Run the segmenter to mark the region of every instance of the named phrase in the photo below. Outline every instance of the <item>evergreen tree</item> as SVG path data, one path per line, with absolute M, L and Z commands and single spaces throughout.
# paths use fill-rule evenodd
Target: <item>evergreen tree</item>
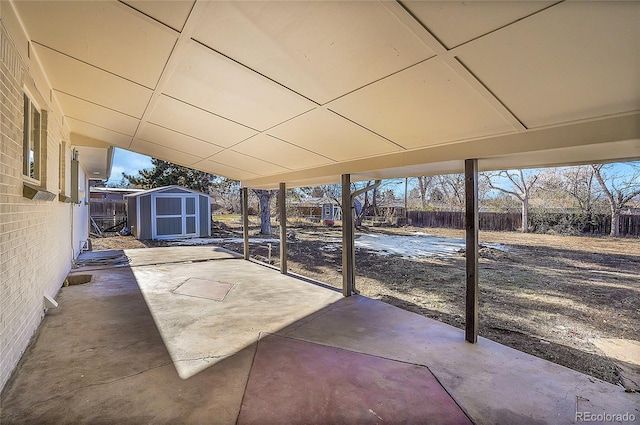
M 211 174 L 175 164 L 152 157 L 153 168 L 140 170 L 138 172 L 138 176 L 129 175 L 122 173 L 124 178 L 128 180 L 133 186 L 145 189 L 149 189 L 171 185 L 177 185 L 208 194 L 212 186 L 216 176 Z

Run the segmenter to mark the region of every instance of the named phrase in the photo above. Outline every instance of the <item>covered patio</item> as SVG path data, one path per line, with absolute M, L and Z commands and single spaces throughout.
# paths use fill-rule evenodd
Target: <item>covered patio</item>
M 195 423 L 217 421 L 224 423 L 315 422 L 380 423 L 400 417 L 418 424 L 442 418 L 457 423 L 572 423 L 577 412 L 637 412 L 638 402 L 619 388 L 478 338 L 477 171 L 640 159 L 640 2 L 511 2 L 325 1 L 311 2 L 133 1 L 56 2 L 0 0 L 1 73 L 7 82 L 2 114 L 12 122 L 2 133 L 1 195 L 10 190 L 3 216 L 3 288 L 8 296 L 0 304 L 11 320 L 0 332 L 9 360 L 0 364 L 3 385 L 39 323 L 43 294 L 50 303 L 77 253 L 58 255 L 69 243 L 67 229 L 45 233 L 47 222 L 72 221 L 78 190 L 71 171 L 80 162 L 87 177 L 107 179 L 114 146 L 241 181 L 244 198 L 245 241 L 248 189 L 279 189 L 282 197 L 288 187 L 343 183 L 343 294 L 287 276 L 285 214 L 281 214 L 281 273 L 216 252 L 173 251 L 130 252 L 131 267 L 93 270 L 94 283 L 61 289 L 59 309 L 50 311 L 3 396 L 2 423 L 113 422 Z M 357 295 L 354 266 L 351 181 L 455 173 L 467 174 L 467 303 L 465 332 Z M 29 120 L 22 120 L 25 109 L 47 117 L 43 133 L 41 181 L 29 176 Z M 51 200 L 45 205 L 23 195 L 32 185 Z M 407 396 L 389 398 L 387 393 L 415 387 Z M 204 298 L 208 281 L 217 289 Z M 41 228 L 27 222 L 35 213 Z M 27 233 L 30 242 L 13 247 Z M 288 385 L 269 387 L 275 379 Z
M 363 296 L 342 297 L 339 292 L 283 275 L 274 270 L 238 258 L 234 253 L 210 246 L 125 250 L 132 263 L 127 267 L 87 266 L 73 273 L 92 275 L 91 283 L 61 288 L 58 308 L 49 311 L 36 338 L 4 392 L 0 420 L 4 424 L 49 423 L 213 423 L 228 424 L 329 423 L 564 424 L 575 423 L 580 414 L 640 414 L 636 395 L 624 393 L 621 388 L 481 338 L 477 344 L 464 344 L 464 331 Z

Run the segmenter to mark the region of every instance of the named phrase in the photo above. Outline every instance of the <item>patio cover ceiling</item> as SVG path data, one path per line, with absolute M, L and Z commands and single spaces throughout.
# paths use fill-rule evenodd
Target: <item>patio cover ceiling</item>
M 95 146 L 112 145 L 242 181 L 248 187 L 275 188 L 280 181 L 294 186 L 338 182 L 341 173 L 351 173 L 354 180 L 463 171 L 463 159 L 478 157 L 481 170 L 640 159 L 640 2 L 567 2 L 295 1 L 289 2 L 121 1 L 47 2 L 17 1 L 2 5 L 1 16 L 6 25 L 22 25 L 29 40 L 14 40 L 25 57 L 36 55 L 53 89 L 49 96 L 60 104 L 74 145 Z

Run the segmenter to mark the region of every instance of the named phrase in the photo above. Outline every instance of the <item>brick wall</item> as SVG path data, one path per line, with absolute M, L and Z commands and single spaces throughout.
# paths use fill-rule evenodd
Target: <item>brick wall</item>
M 0 232 L 0 389 L 5 385 L 44 315 L 43 294 L 55 296 L 70 268 L 72 256 L 71 223 L 72 208 L 80 208 L 57 201 L 32 201 L 22 196 L 23 185 L 22 168 L 23 87 L 26 79 L 34 80 L 35 65 L 19 54 L 8 34 L 4 22 L 0 21 Z M 58 149 L 65 132 L 51 105 L 38 105 L 44 109 L 48 109 L 46 135 L 42 140 L 46 151 L 43 181 L 48 191 L 58 194 L 59 164 Z M 40 87 L 41 91 L 48 94 L 48 88 Z

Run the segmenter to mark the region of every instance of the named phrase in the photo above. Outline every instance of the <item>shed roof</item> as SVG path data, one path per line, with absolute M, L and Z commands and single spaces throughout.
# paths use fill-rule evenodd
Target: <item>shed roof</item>
M 482 170 L 640 159 L 640 2 L 608 1 L 524 2 L 350 1 L 241 2 L 231 1 L 102 1 L 80 2 L 2 1 L 2 24 L 10 28 L 23 27 L 28 36 L 14 40 L 26 58 L 31 53 L 40 62 L 52 87 L 51 96 L 61 107 L 76 146 L 116 146 L 241 181 L 246 187 L 275 188 L 279 182 L 297 185 L 337 183 L 341 173 L 351 173 L 354 180 L 462 171 L 463 159 L 476 157 Z
M 178 189 L 185 193 L 191 193 L 204 196 L 210 197 L 210 195 L 194 190 L 177 185 L 168 185 L 170 186 L 159 187 L 125 195 L 125 197 L 138 197 L 148 195 L 154 193 L 160 193 L 169 191 L 173 189 Z

